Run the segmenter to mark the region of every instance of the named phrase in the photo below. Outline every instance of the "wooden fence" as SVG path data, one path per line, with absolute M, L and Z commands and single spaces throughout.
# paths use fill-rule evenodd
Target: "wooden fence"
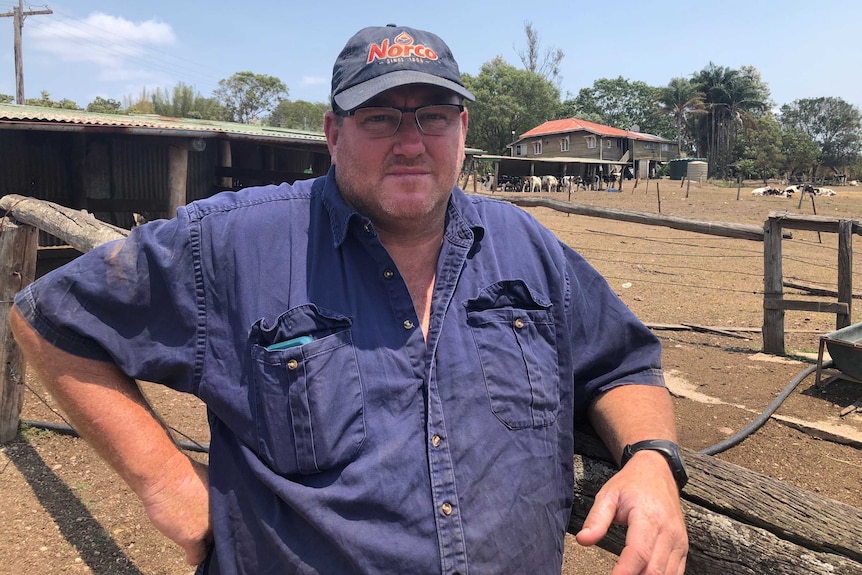
M 862 575 L 862 510 L 774 480 L 706 455 L 683 449 L 683 453 L 691 478 L 681 495 L 691 542 L 686 573 L 690 575 Z M 3 444 L 15 438 L 23 401 L 23 360 L 8 330 L 8 312 L 13 295 L 32 280 L 35 274 L 37 228 L 49 231 L 84 252 L 106 241 L 124 237 L 128 231 L 104 224 L 87 214 L 45 202 L 19 196 L 0 197 L 0 207 L 8 213 L 0 230 L 0 254 L 2 269 L 0 280 L 3 302 L 0 324 L 4 326 L 2 348 L 7 369 L 0 372 L 0 427 Z M 608 453 L 595 436 L 579 431 L 576 435 L 574 460 L 576 484 L 569 533 L 579 531 L 599 489 L 616 470 Z M 619 555 L 624 544 L 625 528 L 617 525 L 599 546 Z M 733 232 L 747 234 L 754 231 L 740 228 Z
M 666 227 L 697 233 L 764 242 L 764 321 L 762 329 L 764 352 L 779 355 L 785 355 L 784 336 L 784 310 L 799 310 L 836 314 L 836 330 L 852 323 L 852 234 L 862 235 L 862 225 L 858 220 L 771 212 L 763 227 L 741 224 L 682 218 L 657 214 L 574 204 L 553 199 L 524 197 L 526 198 L 502 198 L 516 205 L 527 207 L 545 207 L 567 213 Z M 793 236 L 786 229 L 839 233 L 837 303 L 793 300 L 783 299 L 782 240 Z

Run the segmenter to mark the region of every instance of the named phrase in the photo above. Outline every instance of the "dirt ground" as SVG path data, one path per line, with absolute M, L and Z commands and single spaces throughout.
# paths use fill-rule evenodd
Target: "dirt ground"
M 785 318 L 787 358 L 761 354 L 763 311 L 763 243 L 562 213 L 545 208 L 529 208 L 534 215 L 599 269 L 623 300 L 652 328 L 664 344 L 664 366 L 674 395 L 681 445 L 696 451 L 715 444 L 746 426 L 800 373 L 816 359 L 820 335 L 836 330 L 834 314 L 788 311 Z M 24 428 L 16 440 L 2 448 L 0 463 L 0 575 L 76 573 L 107 575 L 192 574 L 179 551 L 150 526 L 131 493 L 81 440 L 37 428 Z M 856 507 L 862 507 L 862 412 L 839 413 L 862 399 L 862 384 L 838 381 L 818 390 L 812 375 L 803 380 L 770 421 L 748 439 L 716 457 Z M 748 181 L 737 198 L 737 188 L 707 184 L 682 187 L 678 181 L 626 182 L 621 193 L 577 191 L 571 200 L 582 204 L 658 213 L 679 217 L 762 226 L 770 211 L 862 219 L 862 188 L 839 187 L 835 197 L 804 198 L 752 197 L 749 190 L 762 184 Z M 784 244 L 784 280 L 836 290 L 838 241 L 834 234 L 797 231 Z M 177 431 L 199 442 L 208 441 L 204 407 L 195 400 L 167 393 L 152 385 L 144 388 L 166 421 Z M 563 574 L 609 574 L 615 557 L 599 549 L 582 549 L 568 536 Z M 62 423 L 62 418 L 39 382 L 28 376 L 23 419 Z M 817 437 L 787 423 L 798 420 L 806 426 L 827 429 L 832 436 L 849 438 L 851 445 Z M 787 298 L 836 301 L 828 297 L 814 298 L 805 290 L 786 288 Z M 853 318 L 859 322 L 862 303 L 854 298 Z M 856 285 L 862 285 L 859 262 L 853 275 Z M 567 199 L 567 194 L 556 193 L 554 199 Z M 498 197 L 522 196 L 497 192 Z

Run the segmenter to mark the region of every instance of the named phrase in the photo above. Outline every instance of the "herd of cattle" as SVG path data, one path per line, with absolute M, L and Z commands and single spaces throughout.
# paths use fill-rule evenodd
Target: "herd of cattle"
M 595 189 L 601 180 L 610 185 L 619 178 L 619 173 L 611 173 L 604 177 L 594 176 L 594 181 L 589 182 L 581 176 L 564 176 L 560 178 L 551 175 L 539 176 L 511 176 L 501 175 L 496 186 L 503 191 L 528 192 L 568 192 L 580 190 Z M 815 187 L 809 184 L 799 184 L 780 188 L 768 186 L 756 188 L 751 192 L 753 196 L 770 196 L 791 197 L 797 193 L 824 196 L 833 196 L 837 193 L 830 188 L 820 187 Z M 485 190 L 495 189 L 495 182 L 493 174 L 480 179 Z
M 796 193 L 807 193 L 812 195 L 831 196 L 836 195 L 835 191 L 829 188 L 822 188 L 814 187 L 809 184 L 797 184 L 785 188 L 761 187 L 757 188 L 752 191 L 752 196 L 770 196 L 791 197 Z
M 539 176 L 513 176 L 501 175 L 496 185 L 503 191 L 528 192 L 568 192 L 580 190 L 594 189 L 599 182 L 612 183 L 619 178 L 619 173 L 610 173 L 603 177 L 596 175 L 591 182 L 581 176 L 564 176 L 560 178 L 551 175 Z M 492 190 L 495 186 L 494 176 L 490 175 L 481 179 L 484 190 Z

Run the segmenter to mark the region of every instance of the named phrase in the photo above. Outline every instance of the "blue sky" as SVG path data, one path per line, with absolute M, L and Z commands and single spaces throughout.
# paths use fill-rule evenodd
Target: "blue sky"
M 150 0 L 144 1 L 64 0 L 48 4 L 54 14 L 27 17 L 23 31 L 25 96 L 32 99 L 46 89 L 54 100 L 68 98 L 83 107 L 97 95 L 118 100 L 141 93 L 142 88 L 170 88 L 182 80 L 209 97 L 220 80 L 242 70 L 279 77 L 288 86 L 290 100 L 327 101 L 332 63 L 348 38 L 362 26 L 397 23 L 434 31 L 449 43 L 463 71 L 476 76 L 484 63 L 500 55 L 511 64 L 521 67 L 518 51 L 525 46 L 524 23 L 529 20 L 540 35 L 543 47 L 563 49 L 561 92 L 564 98 L 600 79 L 621 77 L 663 87 L 672 77 L 688 77 L 711 62 L 732 68 L 753 65 L 768 85 L 778 106 L 798 99 L 834 95 L 862 109 L 862 3 L 857 0 L 727 0 L 723 2 L 653 3 L 632 0 L 598 1 L 517 1 L 473 2 L 438 0 L 427 2 L 386 2 L 266 0 L 233 3 L 220 0 Z M 0 93 L 15 94 L 12 18 L 0 18 Z M 0 0 L 0 13 L 10 12 L 18 0 Z M 25 3 L 25 10 L 41 10 L 45 5 Z

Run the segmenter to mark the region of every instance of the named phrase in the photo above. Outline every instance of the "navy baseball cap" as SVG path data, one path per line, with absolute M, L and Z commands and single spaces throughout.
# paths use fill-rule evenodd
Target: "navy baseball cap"
M 347 43 L 337 58 L 333 68 L 331 94 L 334 105 L 343 110 L 350 111 L 386 90 L 403 85 L 422 84 L 443 87 L 471 101 L 475 101 L 475 97 L 462 83 L 458 66 L 448 46 L 436 34 L 407 27 L 392 24 L 382 27 L 366 27 L 355 34 Z

